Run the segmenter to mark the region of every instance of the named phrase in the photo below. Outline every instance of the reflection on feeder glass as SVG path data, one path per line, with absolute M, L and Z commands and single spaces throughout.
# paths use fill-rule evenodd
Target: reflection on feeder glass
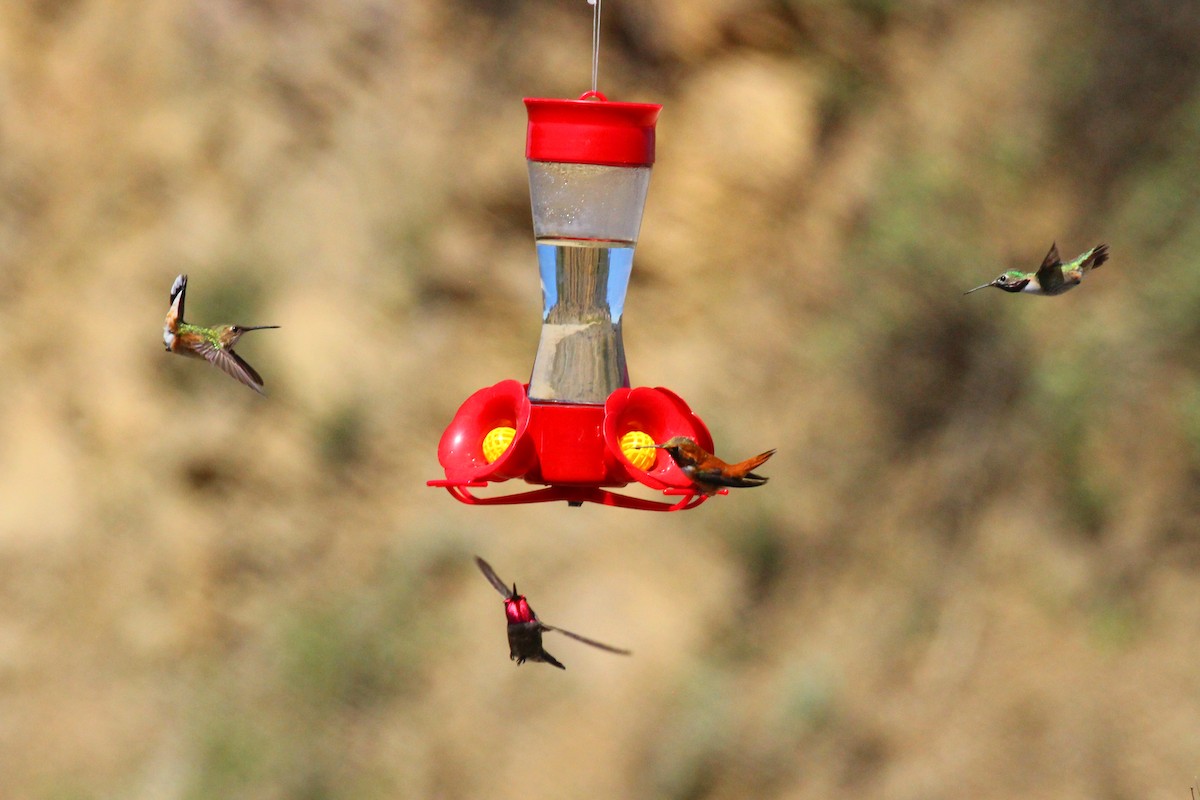
M 529 398 L 533 400 L 602 404 L 615 389 L 630 386 L 621 335 L 621 317 L 631 272 L 634 248 L 632 242 L 602 240 L 538 239 L 537 247 L 544 301 L 542 332 L 529 386 Z

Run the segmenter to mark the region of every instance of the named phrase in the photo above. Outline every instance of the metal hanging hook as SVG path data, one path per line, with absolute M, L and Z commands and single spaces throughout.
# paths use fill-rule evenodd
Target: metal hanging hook
M 592 60 L 591 87 L 591 93 L 598 96 L 598 75 L 600 32 L 600 24 L 602 0 L 588 0 L 588 3 L 593 6 Z

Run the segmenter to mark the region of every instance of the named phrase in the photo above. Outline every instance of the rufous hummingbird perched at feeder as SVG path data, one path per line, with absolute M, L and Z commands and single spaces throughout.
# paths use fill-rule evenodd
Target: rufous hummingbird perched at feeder
M 714 495 L 722 488 L 737 488 L 758 487 L 770 480 L 751 471 L 762 465 L 775 453 L 774 449 L 767 451 L 735 464 L 729 464 L 701 447 L 693 440 L 685 436 L 676 436 L 661 444 L 641 445 L 640 449 L 660 449 L 666 451 L 690 479 L 707 495 Z

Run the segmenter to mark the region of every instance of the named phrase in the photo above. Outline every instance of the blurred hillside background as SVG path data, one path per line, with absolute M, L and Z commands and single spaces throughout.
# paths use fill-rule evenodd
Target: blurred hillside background
M 435 445 L 458 405 L 476 388 L 530 375 L 541 311 L 526 187 L 523 96 L 575 97 L 589 88 L 591 13 L 584 0 L 30 0 L 0 9 L 0 798 L 804 798 L 1185 800 L 1200 768 L 1200 8 L 1190 0 L 989 1 L 914 0 L 610 0 L 605 6 L 599 88 L 614 100 L 663 102 L 655 168 L 623 326 L 633 384 L 672 387 L 708 422 L 721 453 L 737 458 L 777 446 L 767 484 L 676 515 L 556 506 L 472 510 L 423 482 L 441 475 Z M 266 400 L 203 364 L 164 354 L 159 333 L 176 273 L 190 273 L 189 318 L 284 326 L 247 337 L 238 349 L 266 377 Z M 627 661 L 559 639 L 547 644 L 568 670 L 508 662 L 501 603 L 470 561 L 479 552 L 524 590 L 545 619 L 636 651 Z M 1055 300 L 963 291 L 1009 268 L 1034 268 L 1054 239 L 1066 257 L 1108 241 L 1113 259 L 1079 289 Z

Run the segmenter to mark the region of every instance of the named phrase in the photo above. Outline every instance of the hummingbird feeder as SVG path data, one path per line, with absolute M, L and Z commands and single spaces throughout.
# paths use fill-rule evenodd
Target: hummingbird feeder
M 664 388 L 631 387 L 622 340 L 622 316 L 655 150 L 655 126 L 661 105 L 611 102 L 595 91 L 576 100 L 528 98 L 527 156 L 534 232 L 543 296 L 543 324 L 529 383 L 509 379 L 477 391 L 462 404 L 440 441 L 438 455 L 446 477 L 428 485 L 445 487 L 457 500 L 476 506 L 565 500 L 576 507 L 585 502 L 647 510 L 677 510 L 695 507 L 707 499 L 666 453 L 646 447 L 681 434 L 712 451 L 712 437 L 704 424 L 676 394 Z M 500 496 L 480 497 L 471 490 L 517 478 L 545 488 Z M 668 503 L 611 491 L 636 482 L 679 499 Z
M 543 323 L 529 383 L 508 379 L 475 392 L 461 405 L 439 442 L 438 455 L 446 479 L 428 481 L 468 505 L 491 505 L 562 501 L 578 507 L 585 502 L 645 510 L 669 511 L 693 508 L 707 499 L 666 453 L 648 446 L 685 435 L 709 451 L 713 449 L 710 431 L 681 398 L 665 388 L 631 387 L 622 340 L 622 317 L 655 151 L 655 128 L 661 105 L 610 101 L 594 89 L 597 40 L 593 39 L 593 90 L 576 99 L 525 98 L 528 119 L 526 151 L 535 242 L 543 296 Z M 499 496 L 478 497 L 472 490 L 516 478 L 543 488 Z M 636 482 L 674 497 L 669 503 L 612 491 Z

